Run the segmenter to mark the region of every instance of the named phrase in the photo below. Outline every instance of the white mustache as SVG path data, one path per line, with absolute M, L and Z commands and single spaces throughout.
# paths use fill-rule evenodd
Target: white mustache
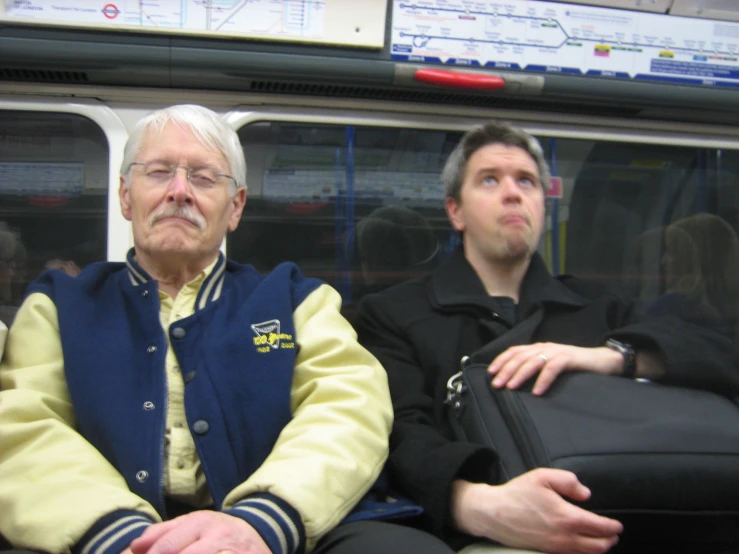
M 149 224 L 153 226 L 158 221 L 167 217 L 180 217 L 196 225 L 200 230 L 204 230 L 206 225 L 205 219 L 201 216 L 193 213 L 185 206 L 179 207 L 175 205 L 170 205 L 159 212 L 153 213 L 149 218 Z

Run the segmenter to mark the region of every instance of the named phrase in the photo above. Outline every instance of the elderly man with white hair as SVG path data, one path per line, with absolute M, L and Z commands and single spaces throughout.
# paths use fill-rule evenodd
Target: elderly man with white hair
M 137 124 L 126 146 L 118 190 L 122 214 L 132 222 L 134 245 L 124 262 L 93 263 L 75 277 L 58 270 L 48 271 L 32 284 L 11 328 L 0 375 L 0 531 L 18 549 L 89 554 L 188 554 L 251 553 L 450 552 L 444 544 L 417 530 L 368 520 L 368 514 L 400 515 L 415 507 L 399 502 L 352 515 L 351 522 L 338 526 L 375 482 L 386 460 L 392 413 L 386 376 L 378 361 L 358 344 L 353 328 L 341 317 L 339 293 L 320 281 L 303 276 L 294 264 L 284 262 L 267 275 L 224 258 L 219 249 L 227 233 L 238 226 L 247 197 L 245 158 L 236 133 L 211 110 L 186 104 L 153 112 Z

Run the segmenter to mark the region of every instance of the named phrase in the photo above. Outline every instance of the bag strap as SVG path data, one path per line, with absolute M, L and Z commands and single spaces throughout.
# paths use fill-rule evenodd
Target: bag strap
M 533 335 L 536 329 L 543 320 L 544 312 L 543 307 L 540 307 L 525 319 L 517 324 L 510 330 L 485 345 L 470 355 L 467 363 L 484 363 L 489 364 L 501 353 L 512 346 L 531 343 L 533 339 Z
M 466 391 L 466 385 L 463 378 L 463 369 L 473 364 L 489 364 L 496 356 L 512 346 L 529 343 L 533 340 L 533 334 L 543 319 L 544 310 L 540 307 L 525 319 L 508 331 L 480 348 L 469 356 L 464 356 L 460 361 L 460 371 L 449 378 L 446 388 L 447 394 L 444 403 L 448 408 L 448 418 L 455 434 L 459 439 L 466 440 L 466 435 L 459 421 L 459 413 L 463 408 L 462 397 Z

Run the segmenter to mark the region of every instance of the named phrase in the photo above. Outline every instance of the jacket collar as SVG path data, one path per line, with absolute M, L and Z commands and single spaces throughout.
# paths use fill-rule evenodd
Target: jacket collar
M 488 310 L 493 308 L 492 300 L 478 276 L 465 257 L 463 247 L 459 246 L 454 252 L 451 257 L 431 275 L 431 302 L 441 309 L 453 311 L 468 309 L 479 309 Z M 546 303 L 577 307 L 585 306 L 588 302 L 549 273 L 540 255 L 536 252 L 532 257 L 521 287 L 519 302 L 519 317 L 526 317 L 540 306 Z
M 225 277 L 226 259 L 221 251 L 217 260 L 208 273 L 199 290 L 195 305 L 197 310 L 202 309 L 219 298 L 222 292 Z M 131 248 L 128 252 L 126 260 L 126 265 L 131 283 L 135 286 L 155 282 L 153 278 L 139 265 L 135 258 L 135 249 Z

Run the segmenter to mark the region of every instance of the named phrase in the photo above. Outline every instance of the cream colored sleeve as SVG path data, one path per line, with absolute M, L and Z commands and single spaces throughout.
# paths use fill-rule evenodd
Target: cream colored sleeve
M 369 489 L 378 476 L 388 455 L 388 438 L 392 423 L 392 408 L 385 371 L 374 357 L 358 343 L 356 333 L 340 313 L 341 299 L 338 293 L 327 285 L 322 285 L 306 298 L 294 314 L 299 350 L 293 382 L 292 399 L 293 420 L 283 429 L 271 454 L 251 477 L 227 496 L 223 507 L 228 508 L 251 493 L 268 492 L 286 501 L 300 513 L 305 527 L 307 549 L 311 550 L 317 541 L 340 522 Z
M 21 307 L 8 334 L 5 355 L 0 366 L 0 517 L 0 530 L 15 546 L 51 552 L 67 552 L 99 518 L 120 509 L 141 511 L 156 521 L 159 517 L 150 505 L 129 491 L 125 480 L 105 458 L 75 430 L 75 417 L 66 383 L 56 308 L 46 295 L 38 293 L 29 296 Z

